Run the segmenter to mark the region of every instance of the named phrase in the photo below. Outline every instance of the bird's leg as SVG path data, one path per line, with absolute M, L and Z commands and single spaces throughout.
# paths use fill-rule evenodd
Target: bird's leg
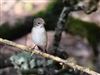
M 31 48 L 34 49 L 35 49 L 37 45 L 35 45 Z
M 35 45 L 31 48 L 34 49 L 38 46 L 36 45 Z M 31 56 L 35 53 L 33 52 L 32 52 Z
M 47 49 L 44 49 L 44 52 L 47 53 L 48 53 Z

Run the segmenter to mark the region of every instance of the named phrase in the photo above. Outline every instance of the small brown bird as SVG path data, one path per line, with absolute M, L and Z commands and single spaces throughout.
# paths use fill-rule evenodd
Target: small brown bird
M 44 25 L 45 25 L 45 21 L 41 18 L 36 18 L 36 20 L 35 18 L 33 22 L 32 35 L 32 40 L 33 42 L 41 51 L 46 52 L 47 42 L 47 35 Z

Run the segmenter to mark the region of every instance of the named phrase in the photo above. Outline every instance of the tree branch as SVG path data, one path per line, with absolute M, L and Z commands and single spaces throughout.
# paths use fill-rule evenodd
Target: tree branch
M 11 41 L 9 41 L 5 39 L 0 38 L 0 43 L 9 45 L 20 49 L 24 51 L 31 52 L 34 54 L 37 54 L 47 58 L 51 59 L 60 63 L 62 63 L 70 67 L 75 70 L 79 70 L 83 72 L 87 73 L 91 75 L 100 75 L 100 74 L 96 72 L 89 69 L 90 68 L 85 68 L 71 62 L 68 62 L 68 61 L 55 56 L 45 53 L 42 52 L 38 50 L 32 50 L 32 49 L 28 47 L 23 45 L 17 44 Z
M 54 51 L 53 54 L 55 54 L 59 56 L 56 52 L 57 50 L 58 52 L 59 43 L 61 39 L 62 31 L 64 30 L 65 20 L 67 19 L 70 12 L 70 7 L 68 7 L 64 6 L 61 13 L 57 23 L 57 28 L 56 26 L 54 38 L 53 47 L 52 48 L 54 49 L 50 49 Z

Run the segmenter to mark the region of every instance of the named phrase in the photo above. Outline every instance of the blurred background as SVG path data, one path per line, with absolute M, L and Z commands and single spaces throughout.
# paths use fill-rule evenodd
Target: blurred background
M 59 0 L 1 0 L 0 3 L 0 38 L 2 38 L 14 41 L 14 42 L 25 45 L 30 47 L 33 45 L 31 37 L 31 30 L 33 26 L 33 22 L 34 18 L 38 17 L 42 17 L 46 22 L 45 29 L 46 27 L 48 38 L 48 47 L 47 45 L 48 51 L 52 46 L 55 33 L 55 29 L 61 12 L 64 6 L 63 1 Z M 73 11 L 69 13 L 68 18 L 66 18 L 66 22 L 64 28 L 65 29 L 62 33 L 59 49 L 60 50 L 66 53 L 65 57 L 74 57 L 77 62 L 77 64 L 87 67 L 91 68 L 91 69 L 96 71 L 100 73 L 100 0 L 96 3 L 97 7 L 97 10 L 89 14 L 87 14 L 82 10 L 77 11 Z M 21 50 L 19 50 L 10 46 L 5 45 L 0 43 L 0 75 L 21 75 L 18 71 L 14 70 L 8 62 L 9 57 Z M 60 75 L 79 75 L 77 74 L 68 74 L 69 72 L 62 74 L 62 71 L 61 74 L 57 74 Z M 94 53 L 96 47 L 96 49 L 98 49 L 97 53 Z M 95 60 L 95 54 L 98 54 L 98 56 Z M 34 75 L 36 74 L 32 74 L 30 75 Z M 56 74 L 52 74 L 50 75 L 54 75 Z M 95 0 L 90 0 L 93 1 Z M 95 62 L 93 61 L 96 60 Z M 50 74 L 45 74 L 48 75 Z M 87 74 L 82 74 L 85 75 Z

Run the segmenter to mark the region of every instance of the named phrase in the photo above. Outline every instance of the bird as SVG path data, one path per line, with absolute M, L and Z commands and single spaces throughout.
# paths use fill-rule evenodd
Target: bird
M 45 22 L 43 18 L 35 18 L 33 21 L 32 35 L 32 42 L 36 45 L 33 47 L 37 46 L 39 50 L 44 51 L 42 52 L 47 52 L 46 48 L 47 46 L 47 35 L 45 27 L 44 28 Z

